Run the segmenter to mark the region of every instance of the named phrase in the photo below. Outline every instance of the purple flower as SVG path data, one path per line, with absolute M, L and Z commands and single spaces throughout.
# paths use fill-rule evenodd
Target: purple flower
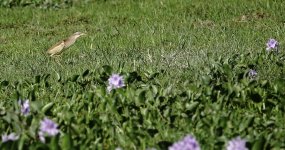
M 45 141 L 44 135 L 45 137 L 45 135 L 50 136 L 54 136 L 58 134 L 59 132 L 58 128 L 57 130 L 58 125 L 54 122 L 51 120 L 47 118 L 43 118 L 45 119 L 41 121 L 40 124 L 40 130 L 38 134 L 39 134 L 39 136 L 40 140 L 44 143 Z
M 6 134 L 2 135 L 2 140 L 3 144 L 5 142 L 11 141 L 15 141 L 19 139 L 19 136 L 14 133 L 10 133 L 9 135 Z
M 200 148 L 199 144 L 195 139 L 193 136 L 189 135 L 187 135 L 187 136 L 182 139 L 182 140 L 175 143 L 171 146 L 170 145 L 169 150 L 200 150 Z
M 42 143 L 45 143 L 45 139 L 44 134 L 42 131 L 39 131 L 38 136 L 39 134 L 39 138 Z
M 250 69 L 248 73 L 248 76 L 251 78 L 255 78 L 257 76 L 257 72 L 255 70 L 251 69 Z
M 30 107 L 29 100 L 25 100 L 24 102 L 21 100 L 18 101 L 18 102 L 21 108 L 21 113 L 22 115 L 27 116 L 28 115 L 30 111 Z
M 123 79 L 123 77 L 117 74 L 113 74 L 108 80 L 109 84 L 107 88 L 107 89 L 109 92 L 113 89 L 120 88 L 125 86 Z
M 276 49 L 277 51 L 278 46 L 278 42 L 274 39 L 269 39 L 266 45 L 267 45 L 267 46 L 266 50 L 269 51 L 272 49 Z
M 246 141 L 242 139 L 239 137 L 233 139 L 227 143 L 226 150 L 248 150 L 246 147 Z

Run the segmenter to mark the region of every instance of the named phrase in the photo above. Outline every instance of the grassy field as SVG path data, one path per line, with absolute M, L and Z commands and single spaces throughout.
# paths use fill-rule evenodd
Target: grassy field
M 285 105 L 284 47 L 285 3 L 281 0 L 239 0 L 162 0 L 158 1 L 148 0 L 102 0 L 86 3 L 76 3 L 72 7 L 52 9 L 45 9 L 26 7 L 0 8 L 0 83 L 0 129 L 1 133 L 16 132 L 21 138 L 13 143 L 2 143 L 1 147 L 20 149 L 29 147 L 31 149 L 114 149 L 119 146 L 125 149 L 145 149 L 153 147 L 157 149 L 165 149 L 188 134 L 193 135 L 199 142 L 202 149 L 224 149 L 230 139 L 239 136 L 246 140 L 248 149 L 285 149 L 285 122 L 284 117 Z M 76 43 L 57 58 L 50 58 L 46 53 L 48 47 L 78 31 L 85 32 L 88 36 L 80 37 Z M 60 134 L 44 144 L 40 142 L 38 137 L 39 123 L 46 116 L 59 124 Z M 126 87 L 107 92 L 108 79 L 114 72 L 124 76 Z M 21 115 L 18 99 L 30 99 L 31 111 L 27 117 Z M 278 53 L 266 52 L 266 43 L 272 37 L 279 42 Z M 257 71 L 257 77 L 248 77 L 249 68 Z
M 1 9 L 1 29 L 1 66 L 1 78 L 8 79 L 15 79 L 47 73 L 59 72 L 66 76 L 88 69 L 108 64 L 117 69 L 120 64 L 127 70 L 154 69 L 154 70 L 163 69 L 176 74 L 190 76 L 204 67 L 208 60 L 207 53 L 213 53 L 213 57 L 250 53 L 254 54 L 263 50 L 266 42 L 270 37 L 278 39 L 282 43 L 284 31 L 283 3 L 279 2 L 255 1 L 244 2 L 215 0 L 202 2 L 196 1 L 117 1 L 97 2 L 91 5 L 74 7 L 66 9 L 46 10 L 25 8 Z M 87 32 L 88 36 L 81 39 L 63 55 L 61 61 L 62 67 L 46 56 L 45 51 L 56 42 L 77 31 Z

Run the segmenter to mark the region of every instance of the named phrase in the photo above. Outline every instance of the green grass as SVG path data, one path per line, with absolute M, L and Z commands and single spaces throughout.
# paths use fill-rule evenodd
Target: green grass
M 77 3 L 71 7 L 60 9 L 43 9 L 27 7 L 0 8 L 0 79 L 1 83 L 0 104 L 0 115 L 6 118 L 0 120 L 0 130 L 4 132 L 26 133 L 20 138 L 26 148 L 29 142 L 35 150 L 39 147 L 48 148 L 39 144 L 36 135 L 39 121 L 45 116 L 52 118 L 60 124 L 62 136 L 52 139 L 50 148 L 58 141 L 62 149 L 71 145 L 78 149 L 113 149 L 118 146 L 128 149 L 144 149 L 151 147 L 162 149 L 189 133 L 195 136 L 203 149 L 220 149 L 225 146 L 227 140 L 236 136 L 240 136 L 248 140 L 249 147 L 253 149 L 261 149 L 257 146 L 274 149 L 284 149 L 284 83 L 284 37 L 285 3 L 281 0 L 272 1 L 266 0 L 203 0 L 162 0 L 158 1 L 148 0 L 101 0 L 85 4 Z M 86 32 L 87 36 L 82 37 L 58 58 L 50 58 L 46 53 L 46 49 L 77 31 Z M 107 79 L 113 73 L 120 73 L 125 76 L 127 87 L 108 94 L 106 90 Z M 32 116 L 24 119 L 12 113 L 15 109 L 19 111 L 16 102 L 19 98 L 32 100 Z M 269 38 L 278 39 L 280 54 L 265 54 L 266 43 Z M 248 69 L 257 69 L 258 75 L 257 80 L 250 80 L 246 77 Z M 18 125 L 8 120 L 25 121 L 33 128 L 28 130 L 26 125 Z M 86 75 L 82 75 L 86 70 L 90 70 Z
M 36 74 L 60 72 L 65 75 L 69 75 L 107 64 L 117 68 L 119 64 L 124 63 L 124 69 L 129 70 L 152 69 L 156 70 L 163 69 L 169 70 L 170 74 L 191 76 L 192 72 L 196 72 L 207 63 L 206 53 L 214 53 L 213 57 L 222 56 L 229 56 L 233 54 L 252 53 L 263 51 L 267 40 L 271 37 L 278 39 L 282 43 L 284 31 L 283 26 L 284 20 L 282 8 L 284 4 L 280 2 L 253 1 L 237 2 L 214 0 L 216 1 L 159 1 L 155 2 L 149 1 L 118 1 L 96 2 L 92 4 L 57 10 L 46 10 L 25 8 L 1 9 L 1 18 L 0 22 L 1 32 L 1 60 L 5 63 L 1 63 L 1 78 L 8 79 L 15 79 L 32 76 Z M 77 31 L 87 32 L 88 36 L 82 38 L 72 47 L 65 52 L 60 60 L 62 67 L 46 56 L 45 51 L 56 42 Z M 242 15 L 246 15 L 248 19 L 246 22 L 238 22 Z

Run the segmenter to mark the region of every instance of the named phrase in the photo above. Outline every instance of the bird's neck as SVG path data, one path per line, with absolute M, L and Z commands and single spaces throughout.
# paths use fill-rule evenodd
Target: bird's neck
M 68 38 L 69 39 L 64 40 L 65 46 L 63 47 L 67 48 L 73 44 L 74 44 L 74 43 L 79 36 L 72 36 Z

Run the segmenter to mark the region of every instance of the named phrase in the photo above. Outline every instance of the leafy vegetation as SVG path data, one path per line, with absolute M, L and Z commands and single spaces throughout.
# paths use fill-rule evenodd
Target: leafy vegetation
M 0 149 L 114 149 L 120 147 L 124 149 L 145 149 L 149 148 L 166 149 L 174 143 L 189 134 L 195 137 L 202 149 L 224 149 L 229 140 L 238 136 L 247 141 L 246 147 L 253 150 L 268 149 L 285 149 L 285 122 L 284 118 L 285 104 L 284 51 L 282 37 L 284 32 L 282 15 L 284 2 L 250 1 L 239 2 L 218 0 L 210 1 L 175 1 L 98 1 L 88 6 L 79 6 L 58 10 L 49 10 L 35 9 L 33 13 L 30 8 L 20 8 L 13 10 L 5 8 L 0 8 L 0 30 L 4 33 L 0 37 L 0 56 L 2 61 L 0 79 L 0 130 L 2 135 L 13 133 L 19 136 L 11 136 L 10 140 L 1 142 Z M 44 54 L 44 49 L 75 30 L 86 30 L 89 37 L 80 39 L 59 58 L 50 58 Z M 41 140 L 42 122 L 46 118 L 51 119 L 58 127 L 59 133 L 53 136 L 46 136 L 45 143 Z M 124 80 L 123 85 L 108 91 L 109 78 L 114 74 L 120 74 Z M 275 38 L 279 41 L 278 50 L 266 51 L 266 43 L 269 38 Z M 29 109 L 22 110 L 27 98 L 29 102 Z
M 50 148 L 60 146 L 63 150 L 68 146 L 78 149 L 114 149 L 118 146 L 128 149 L 138 148 L 145 149 L 150 146 L 163 149 L 169 146 L 174 140 L 187 133 L 192 133 L 198 138 L 203 148 L 221 149 L 228 138 L 239 135 L 247 138 L 251 147 L 257 149 L 261 147 L 280 149 L 284 147 L 284 122 L 283 118 L 284 112 L 284 90 L 285 78 L 280 78 L 274 81 L 259 80 L 258 76 L 254 78 L 248 77 L 248 69 L 252 64 L 247 62 L 249 56 L 239 56 L 229 59 L 218 59 L 205 68 L 208 72 L 197 81 L 185 81 L 178 85 L 165 81 L 158 80 L 158 76 L 163 76 L 165 72 L 144 73 L 132 72 L 120 72 L 125 77 L 126 87 L 107 92 L 107 79 L 114 72 L 110 66 L 105 66 L 98 70 L 87 70 L 80 74 L 65 79 L 58 75 L 56 82 L 52 82 L 49 74 L 38 76 L 32 81 L 24 80 L 13 83 L 6 81 L 1 81 L 1 97 L 7 101 L 2 102 L 1 121 L 1 128 L 7 131 L 13 131 L 22 135 L 17 146 L 33 148 L 46 147 L 38 139 L 37 135 L 39 120 L 45 116 L 55 119 L 60 127 L 61 135 L 51 140 Z M 254 64 L 259 65 L 270 58 L 272 64 L 278 64 L 285 59 L 284 55 L 277 55 L 271 54 L 262 54 L 253 61 Z M 29 99 L 31 103 L 31 114 L 27 117 L 19 115 L 18 99 Z M 280 67 L 282 73 L 285 67 Z

